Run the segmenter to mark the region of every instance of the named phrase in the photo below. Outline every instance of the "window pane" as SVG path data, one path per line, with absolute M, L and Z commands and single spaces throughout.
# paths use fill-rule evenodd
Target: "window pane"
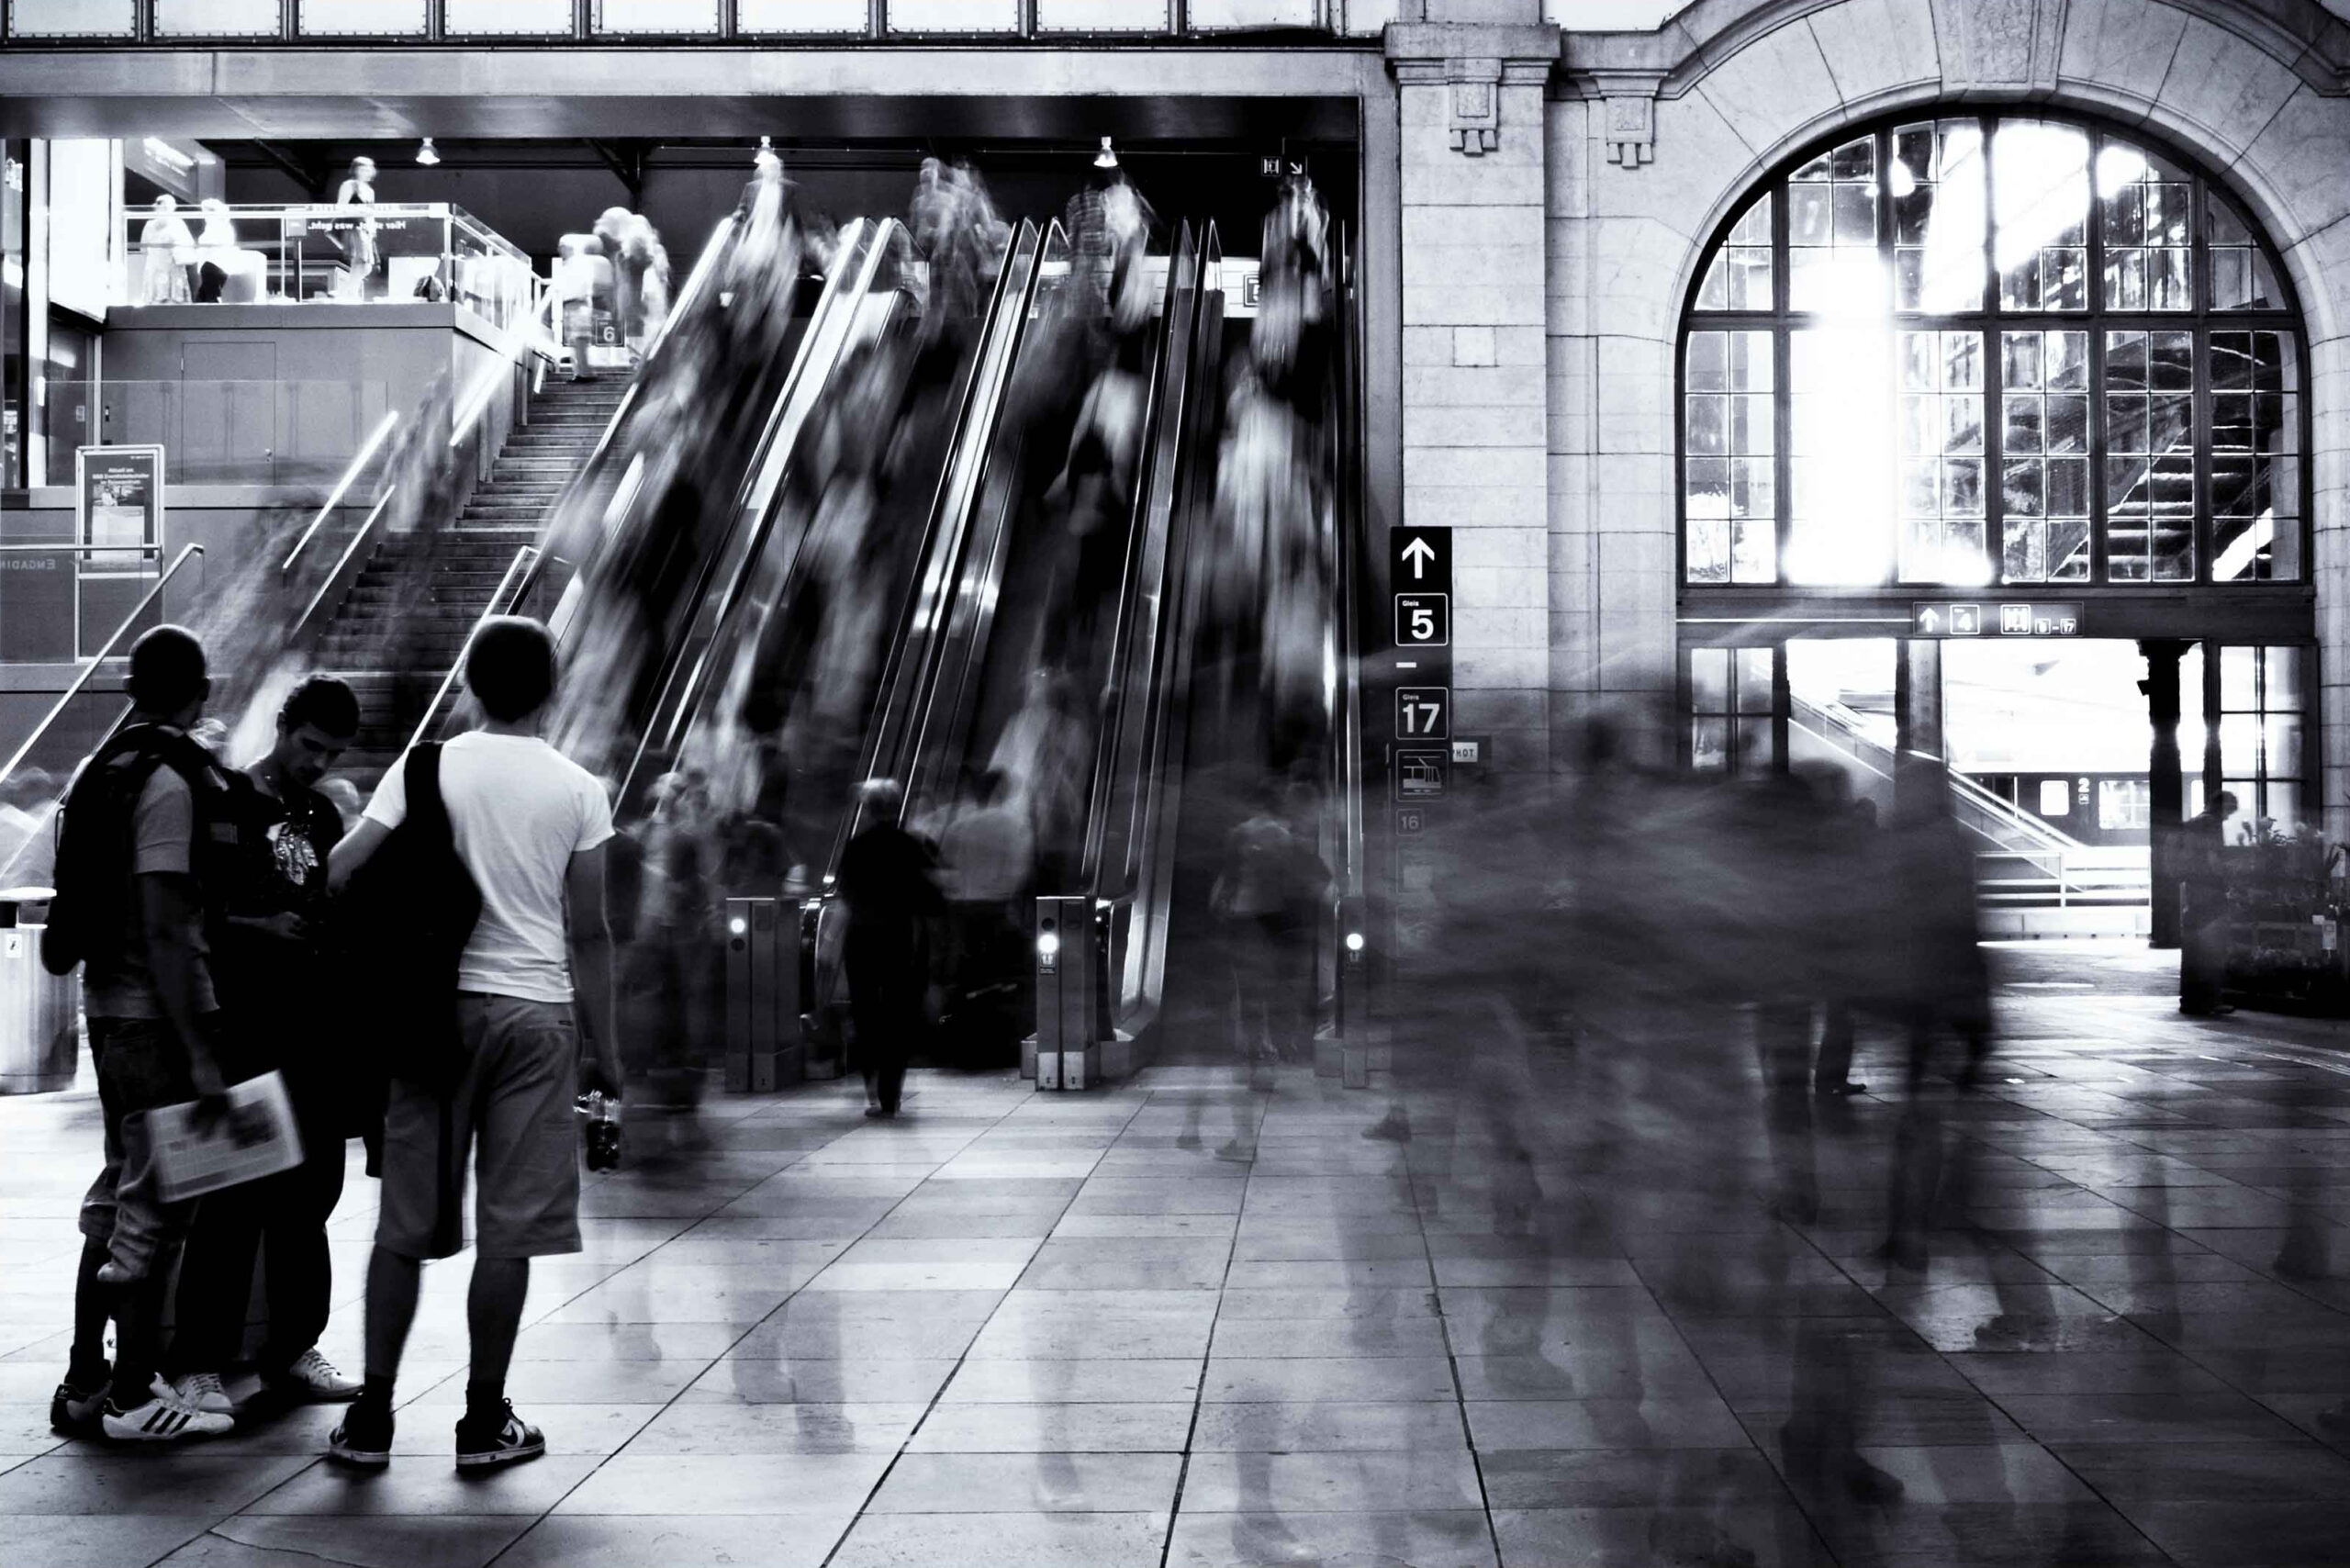
M 1743 714 L 1770 713 L 1771 706 L 1773 653 L 1769 647 L 1737 649 L 1735 653 L 1736 691 L 1736 711 Z
M 427 30 L 425 0 L 298 0 L 297 27 L 301 33 L 312 36 L 422 36 Z
M 2270 646 L 2262 650 L 2263 705 L 2271 710 L 2299 711 L 2302 708 L 2305 685 L 2303 676 L 2304 666 L 2312 657 L 2310 650 L 2295 646 Z
M 2308 824 L 2302 814 L 2303 791 L 2298 781 L 2280 781 L 2273 778 L 2264 782 L 2261 794 L 2261 814 L 2280 835 L 2293 836 Z
M 1998 126 L 1993 141 L 1993 183 L 1996 193 L 1993 247 L 2002 308 L 2014 310 L 2077 309 L 2087 308 L 2087 227 L 2090 199 L 2088 136 L 2077 127 L 2013 120 Z
M 867 33 L 870 18 L 867 0 L 736 0 L 736 30 L 744 35 L 797 33 L 834 35 Z
M 1730 234 L 1711 261 L 1700 289 L 1697 308 L 1705 310 L 1768 310 L 1774 307 L 1771 237 L 1773 198 L 1768 192 L 1751 204 L 1732 227 Z
M 1729 710 L 1729 677 L 1731 650 L 1724 648 L 1695 648 L 1688 651 L 1691 712 L 1701 715 L 1727 713 Z
M 2107 544 L 2109 579 L 2123 581 L 2173 581 L 2193 577 L 2192 519 L 2196 476 L 2192 421 L 2193 338 L 2189 332 L 2109 330 L 2106 335 L 2106 471 Z
M 1986 219 L 1984 169 L 1979 125 L 1970 119 L 1906 125 L 1894 131 L 1895 160 L 1889 174 L 1897 251 L 1897 308 L 1908 310 L 1945 311 L 1979 309 L 1984 293 Z
M 718 0 L 597 0 L 591 14 L 591 29 L 599 34 L 694 36 L 715 36 L 720 28 Z
M 1905 417 L 1900 432 L 1901 577 L 1906 581 L 1970 584 L 1988 581 L 1984 551 L 1986 502 L 1982 436 L 1985 418 L 1981 334 L 1970 331 L 1911 331 L 1897 334 Z
M 1037 0 L 1036 23 L 1039 32 L 1164 32 L 1171 29 L 1167 0 Z M 1349 31 L 1358 18 L 1348 16 Z
M 136 31 L 135 0 L 7 0 L 9 29 L 13 35 L 25 38 L 68 38 L 74 37 L 132 38 Z
M 2109 141 L 2096 156 L 2096 184 L 2099 221 L 2106 248 L 2105 308 L 2115 310 L 2186 310 L 2193 308 L 2188 269 L 2194 228 L 2193 186 L 2186 173 L 2160 157 L 2121 141 Z
M 448 36 L 534 36 L 568 35 L 573 31 L 574 11 L 568 0 L 444 0 L 443 27 Z
M 2284 302 L 2271 269 L 2250 231 L 2238 218 L 2224 198 L 2215 192 L 2205 192 L 2208 252 L 2211 268 L 2210 304 L 2215 309 L 2282 309 Z
M 2256 777 L 2260 767 L 2260 718 L 2255 713 L 2222 713 L 2218 724 L 2223 772 L 2232 777 Z
M 1796 330 L 1790 337 L 1790 444 L 1794 482 L 1786 577 L 1804 584 L 1873 584 L 1884 581 L 1890 567 L 1901 429 L 1911 408 L 1939 419 L 1939 407 L 1896 404 L 1892 389 L 1894 344 L 1885 330 L 1855 327 Z
M 1188 21 L 1194 31 L 1315 27 L 1317 20 L 1315 0 L 1190 0 L 1187 9 Z
M 2221 703 L 2223 711 L 2240 711 L 2255 710 L 2259 705 L 2259 649 L 2248 646 L 2228 646 L 2222 648 L 2221 657 Z
M 280 34 L 283 23 L 282 0 L 154 0 L 153 27 L 157 38 L 272 38 Z M 19 4 L 16 14 L 21 17 L 24 9 Z
M 1019 25 L 1018 6 L 1013 0 L 888 0 L 885 14 L 888 31 L 894 33 L 970 33 L 1017 32 Z
M 1862 137 L 1806 163 L 1789 181 L 1791 304 L 1796 310 L 1842 313 L 1882 309 L 1886 299 L 1884 270 L 1876 253 L 1877 195 L 1874 139 Z
M 1698 771 L 1723 771 L 1729 767 L 1729 721 L 1719 718 L 1698 718 L 1692 721 L 1692 767 Z
M 1768 718 L 1757 719 L 1740 719 L 1736 722 L 1737 767 L 1740 773 L 1751 774 L 1767 771 L 1772 767 L 1774 758 L 1773 725 Z
M 1684 363 L 1684 510 L 1688 545 L 1687 573 L 1691 581 L 1771 582 L 1775 578 L 1775 410 L 1769 390 L 1774 381 L 1771 333 L 1705 331 L 1689 334 Z

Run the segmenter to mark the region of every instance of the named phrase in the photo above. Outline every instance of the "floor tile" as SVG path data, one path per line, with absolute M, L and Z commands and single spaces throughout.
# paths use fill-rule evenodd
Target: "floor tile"
M 26 1513 L 0 1506 L 0 1562 L 48 1568 L 147 1568 L 202 1534 L 221 1517 L 210 1511 L 192 1515 L 144 1512 L 106 1515 Z
M 911 1453 L 900 1457 L 867 1509 L 867 1517 L 896 1514 L 1146 1513 L 1171 1508 L 1183 1460 L 1177 1453 Z
M 1158 1568 L 1167 1530 L 1166 1515 L 1060 1512 L 966 1515 L 869 1515 L 856 1521 L 830 1562 L 834 1568 L 931 1568 L 941 1562 L 941 1542 L 947 1542 L 957 1568 Z
M 1415 1568 L 1494 1568 L 1497 1561 L 1485 1515 L 1474 1509 L 1382 1512 L 1311 1513 L 1295 1511 L 1213 1513 L 1186 1506 L 1176 1519 L 1167 1556 L 1168 1568 L 1225 1568 L 1264 1563 L 1410 1564 Z
M 909 1445 L 910 1451 L 937 1453 L 1133 1452 L 1181 1452 L 1194 1408 L 1188 1403 L 1126 1404 L 1104 1403 L 1058 1404 L 938 1405 L 923 1421 Z
M 747 1455 L 676 1455 L 623 1453 L 609 1461 L 554 1505 L 558 1515 L 650 1514 L 677 1510 L 688 1515 L 831 1516 L 860 1503 L 887 1469 L 894 1454 L 885 1451 Z M 792 1530 L 777 1526 L 775 1534 L 789 1534 Z
M 0 1474 L 0 1518 L 39 1515 L 225 1515 L 248 1506 L 318 1462 L 318 1455 L 209 1455 L 199 1452 L 142 1452 L 128 1454 L 60 1454 L 32 1459 Z
M 727 1404 L 679 1403 L 658 1414 L 627 1446 L 629 1455 L 771 1455 L 874 1452 L 895 1453 L 920 1421 L 927 1406 L 920 1403 L 887 1404 Z
M 1217 1513 L 1425 1511 L 1479 1507 L 1476 1471 L 1467 1451 L 1434 1450 L 1404 1453 L 1371 1452 L 1293 1453 L 1266 1452 L 1194 1453 L 1186 1473 L 1182 1499 L 1184 1509 Z
M 618 1517 L 560 1513 L 537 1522 L 498 1560 L 500 1568 L 820 1568 L 853 1518 L 854 1502 L 843 1502 L 833 1515 L 796 1515 L 784 1529 L 774 1517 L 711 1514 Z
M 1820 1545 L 1801 1513 L 1791 1505 L 1756 1502 L 1713 1508 L 1588 1507 L 1494 1511 L 1494 1526 L 1505 1568 L 1650 1568 L 1653 1564 L 1736 1562 L 1760 1568 L 1828 1568 L 1835 1562 Z
M 1641 1401 L 1601 1398 L 1570 1401 L 1470 1401 L 1466 1406 L 1472 1438 L 1480 1450 L 1740 1448 L 1748 1446 L 1747 1435 L 1729 1408 L 1718 1399 L 1653 1399 Z

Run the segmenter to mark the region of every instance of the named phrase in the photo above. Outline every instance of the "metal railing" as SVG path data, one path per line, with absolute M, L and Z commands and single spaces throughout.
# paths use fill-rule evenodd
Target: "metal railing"
M 405 750 L 425 741 L 442 719 L 443 711 L 462 676 L 473 640 L 486 622 L 509 612 L 520 591 L 520 585 L 540 554 L 538 546 L 527 544 L 519 548 L 496 587 L 487 608 L 470 631 L 453 663 L 437 688 Z
M 4 766 L 0 766 L 0 784 L 5 784 L 17 768 L 31 755 L 78 697 L 82 695 L 107 659 L 117 656 L 118 648 L 159 601 L 166 588 L 191 560 L 199 560 L 206 554 L 202 545 L 190 544 L 184 547 L 144 596 L 91 659 Z
M 398 409 L 388 410 L 346 468 L 320 507 L 293 545 L 280 566 L 281 579 L 291 574 L 315 536 L 363 472 L 369 466 L 401 418 Z
M 2050 856 L 2053 865 L 2043 867 L 2041 857 L 1995 851 L 1978 853 L 1977 903 L 1987 908 L 2040 908 L 2125 907 L 2150 903 L 2152 880 L 2149 853 L 2144 847 L 2083 846 Z M 1993 874 L 1992 868 L 2001 861 L 2022 862 L 2025 874 Z

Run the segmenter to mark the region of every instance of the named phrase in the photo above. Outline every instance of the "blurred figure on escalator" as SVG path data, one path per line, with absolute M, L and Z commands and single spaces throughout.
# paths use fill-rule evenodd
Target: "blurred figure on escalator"
M 924 158 L 908 209 L 906 226 L 913 254 L 928 265 L 919 302 L 922 312 L 921 340 L 926 353 L 934 345 L 954 344 L 977 319 L 1002 261 L 1010 232 L 979 175 L 967 162 Z
M 1064 518 L 1069 544 L 1068 571 L 1058 573 L 1051 597 L 1057 610 L 1046 617 L 1046 657 L 1087 668 L 1097 628 L 1114 615 L 1132 518 L 1148 397 L 1149 342 L 1147 333 L 1136 330 L 1115 336 L 1109 364 L 1096 375 L 1080 405 L 1063 469 L 1045 493 L 1046 508 Z
M 1252 812 L 1227 834 L 1221 868 L 1209 902 L 1221 925 L 1231 975 L 1234 1055 L 1250 1069 L 1252 1084 L 1268 1086 L 1272 1063 L 1299 1058 L 1310 1050 L 1311 944 L 1316 905 L 1329 885 L 1329 871 L 1301 826 L 1299 814 L 1312 809 L 1310 793 L 1293 797 L 1275 779 L 1261 785 Z
M 1070 678 L 1049 668 L 1031 673 L 1024 700 L 999 735 L 988 766 L 1009 781 L 1011 804 L 1026 817 L 1031 831 L 1040 891 L 1051 892 L 1074 876 L 1091 763 L 1091 734 Z
M 643 833 L 643 894 L 634 955 L 652 1026 L 647 1074 L 655 1103 L 688 1109 L 699 1102 L 704 1053 L 714 1036 L 717 1020 L 719 904 L 712 879 L 718 824 L 711 813 L 707 779 L 694 770 L 666 773 L 654 784 L 652 815 Z
M 1095 179 L 1067 204 L 1062 218 L 1079 293 L 1073 302 L 1077 319 L 1102 323 L 1113 338 L 1141 329 L 1150 315 L 1151 295 L 1145 264 L 1148 240 L 1156 220 L 1153 209 L 1113 161 L 1106 169 L 1098 166 Z

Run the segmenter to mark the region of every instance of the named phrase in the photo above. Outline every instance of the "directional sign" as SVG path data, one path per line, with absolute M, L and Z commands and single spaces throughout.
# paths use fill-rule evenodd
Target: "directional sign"
M 1424 801 L 1441 798 L 1446 792 L 1450 765 L 1448 748 L 1399 748 L 1395 751 L 1393 774 L 1397 799 L 1402 802 Z
M 2082 606 L 2078 601 L 2042 601 L 1999 605 L 1999 631 L 2001 635 L 2039 638 L 2066 638 L 2079 636 L 2083 620 Z
M 1414 741 L 1442 741 L 1449 734 L 1449 689 L 1443 687 L 1403 687 L 1396 689 L 1395 739 Z
M 1921 601 L 1911 604 L 1911 635 L 1921 637 L 1972 637 L 1982 634 L 1982 605 L 1965 602 Z
M 1391 529 L 1391 575 L 1393 587 L 1400 591 L 1417 589 L 1449 590 L 1452 574 L 1452 530 L 1449 527 L 1396 527 Z
M 1398 808 L 1396 815 L 1396 832 L 1399 836 L 1416 836 L 1425 833 L 1425 812 L 1421 807 Z
M 1398 593 L 1394 595 L 1395 615 L 1394 641 L 1399 647 L 1442 647 L 1449 645 L 1449 593 Z

